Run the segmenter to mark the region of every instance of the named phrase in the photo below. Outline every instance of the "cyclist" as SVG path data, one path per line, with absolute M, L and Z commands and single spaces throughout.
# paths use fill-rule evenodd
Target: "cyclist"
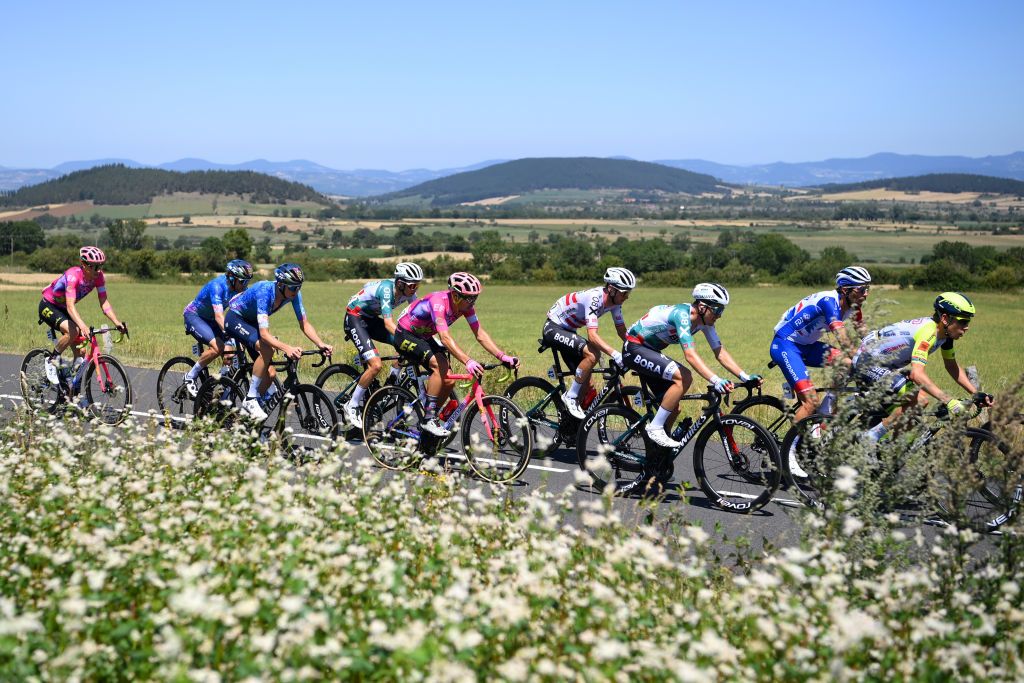
M 621 309 L 622 305 L 636 285 L 636 277 L 626 268 L 610 267 L 604 274 L 604 286 L 570 293 L 558 299 L 549 310 L 542 331 L 543 341 L 553 348 L 559 349 L 568 366 L 574 370 L 574 382 L 561 398 L 569 413 L 578 419 L 585 418 L 585 412 L 579 402 L 579 394 L 587 395 L 592 372 L 599 360 L 602 352 L 610 356 L 617 365 L 622 365 L 622 354 L 602 339 L 598 332 L 598 320 L 604 313 L 611 312 L 617 333 L 624 343 L 626 336 L 626 329 Z M 575 332 L 584 325 L 587 333 L 586 339 Z
M 820 340 L 825 331 L 835 334 L 845 348 L 851 347 L 852 343 L 843 322 L 852 316 L 857 324 L 862 318 L 860 309 L 870 290 L 871 277 L 866 268 L 851 266 L 838 271 L 835 278 L 836 288 L 815 293 L 803 298 L 784 313 L 775 327 L 775 333 L 770 348 L 770 356 L 782 371 L 786 381 L 794 390 L 800 403 L 794 417 L 794 422 L 807 417 L 818 407 L 818 397 L 806 367 L 821 367 L 834 361 L 840 354 L 839 350 Z
M 206 344 L 208 348 L 200 355 L 196 363 L 187 373 L 184 380 L 184 386 L 190 398 L 196 398 L 199 389 L 197 379 L 201 371 L 225 351 L 225 319 L 224 306 L 233 296 L 245 291 L 253 275 L 253 267 L 249 262 L 239 259 L 233 259 L 226 266 L 225 273 L 211 280 L 203 286 L 195 298 L 183 310 L 185 331 L 202 344 Z
M 61 336 L 54 347 L 57 352 L 45 366 L 46 378 L 53 384 L 59 384 L 58 367 L 59 357 L 73 340 L 78 341 L 85 331 L 90 329 L 85 323 L 77 308 L 77 303 L 95 288 L 102 312 L 120 332 L 125 333 L 125 325 L 119 321 L 107 296 L 104 274 L 101 269 L 106 260 L 104 252 L 96 246 L 85 246 L 80 249 L 80 265 L 71 267 L 44 289 L 38 309 L 40 319 Z M 83 352 L 76 346 L 72 346 L 75 372 L 84 360 Z
M 272 382 L 275 374 L 271 361 L 275 348 L 293 360 L 301 357 L 302 349 L 280 341 L 270 333 L 269 316 L 290 302 L 303 334 L 321 350 L 329 354 L 333 348 L 323 342 L 306 316 L 300 291 L 304 281 L 304 275 L 300 266 L 291 262 L 277 266 L 274 272 L 275 279 L 257 282 L 245 291 L 231 299 L 225 319 L 226 333 L 246 348 L 254 361 L 248 394 L 241 407 L 254 421 L 266 420 L 267 414 L 260 403 L 275 394 Z
M 655 306 L 629 328 L 622 356 L 625 367 L 634 370 L 648 379 L 648 385 L 655 396 L 662 396 L 658 412 L 645 429 L 651 441 L 667 449 L 678 448 L 681 444 L 667 433 L 666 428 L 671 426 L 678 414 L 680 399 L 693 382 L 692 372 L 660 352 L 675 342 L 681 346 L 687 363 L 720 392 L 725 394 L 733 389 L 732 382 L 713 373 L 696 351 L 693 335 L 702 332 L 720 364 L 743 381 L 761 377 L 745 373 L 725 349 L 715 329 L 715 324 L 722 316 L 730 298 L 725 286 L 715 283 L 700 283 L 692 290 L 693 303 Z
M 901 321 L 869 333 L 864 339 L 853 361 L 854 376 L 863 384 L 880 384 L 891 394 L 901 398 L 901 404 L 885 419 L 866 433 L 875 442 L 886 433 L 892 421 L 903 409 L 919 403 L 919 392 L 917 388 L 944 403 L 952 414 L 964 410 L 964 403 L 942 391 L 925 372 L 929 356 L 940 349 L 946 371 L 958 385 L 968 392 L 976 395 L 978 390 L 955 359 L 954 343 L 966 334 L 976 312 L 974 305 L 964 293 L 951 291 L 939 294 L 933 304 L 933 316 Z M 991 396 L 985 396 L 985 405 L 992 405 Z M 900 372 L 909 365 L 909 375 Z
M 343 407 L 343 414 L 346 420 L 357 428 L 362 429 L 361 406 L 369 386 L 382 369 L 382 362 L 373 341 L 393 344 L 396 327 L 392 313 L 396 305 L 413 301 L 417 290 L 424 277 L 423 268 L 412 262 L 400 262 L 395 267 L 393 279 L 384 279 L 366 283 L 348 302 L 344 322 L 345 333 L 352 341 L 365 367 L 349 400 Z
M 429 368 L 431 373 L 427 383 L 423 429 L 437 437 L 449 436 L 450 432 L 437 417 L 437 406 L 444 404 L 455 383 L 447 377 L 449 367 L 448 352 L 465 365 L 466 369 L 478 378 L 482 377 L 484 370 L 482 365 L 471 357 L 456 344 L 448 328 L 460 317 L 465 317 L 478 343 L 496 358 L 510 367 L 518 367 L 519 359 L 504 352 L 497 346 L 479 322 L 474 305 L 482 290 L 482 285 L 478 278 L 467 272 L 456 272 L 448 277 L 448 290 L 433 292 L 419 299 L 409 306 L 398 319 L 394 342 L 399 353 L 413 361 Z M 441 342 L 432 338 L 436 334 Z

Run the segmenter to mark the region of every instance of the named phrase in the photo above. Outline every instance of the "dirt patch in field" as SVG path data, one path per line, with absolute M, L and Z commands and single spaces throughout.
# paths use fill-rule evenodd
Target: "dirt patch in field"
M 436 251 L 432 252 L 427 252 L 411 255 L 376 257 L 368 259 L 372 262 L 381 263 L 392 261 L 396 262 L 405 260 L 414 262 L 427 261 L 432 261 L 442 256 L 449 255 L 457 259 L 462 256 L 466 259 L 473 258 L 470 253 Z
M 0 213 L 0 220 L 9 221 L 31 220 L 45 214 L 49 214 L 55 217 L 61 217 L 68 216 L 88 210 L 93 207 L 93 201 L 85 201 L 62 204 L 53 204 L 35 207 L 27 210 L 12 211 Z
M 463 206 L 485 206 L 500 205 L 517 198 L 521 195 L 510 195 L 508 196 L 503 196 L 488 198 L 471 202 L 464 202 L 460 204 Z

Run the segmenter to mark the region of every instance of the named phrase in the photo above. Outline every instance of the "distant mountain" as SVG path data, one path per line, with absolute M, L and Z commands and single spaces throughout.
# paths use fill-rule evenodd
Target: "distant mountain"
M 749 166 L 726 165 L 702 160 L 662 160 L 657 163 L 711 175 L 730 183 L 790 186 L 814 186 L 830 183 L 851 183 L 905 176 L 915 176 L 938 173 L 960 173 L 992 176 L 1024 180 L 1024 151 L 1006 155 L 982 157 L 905 155 L 890 153 L 881 153 L 862 158 L 832 159 L 815 162 L 788 163 L 782 162 Z
M 654 163 L 629 160 L 586 157 L 569 158 L 531 158 L 501 163 L 478 170 L 444 177 L 376 198 L 385 201 L 417 196 L 430 200 L 433 205 L 449 205 L 475 201 L 497 196 L 520 195 L 544 189 L 626 189 L 695 194 L 722 190 L 721 183 L 711 176 L 699 174 Z
M 961 174 L 929 174 L 920 176 L 893 178 L 849 184 L 827 184 L 820 187 L 825 194 L 874 189 L 885 189 L 906 192 L 933 192 L 956 193 L 966 192 L 977 193 L 1024 195 L 1024 181 L 983 175 Z

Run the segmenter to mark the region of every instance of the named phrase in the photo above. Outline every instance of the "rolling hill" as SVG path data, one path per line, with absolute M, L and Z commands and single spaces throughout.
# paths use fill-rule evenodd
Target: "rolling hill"
M 479 170 L 461 173 L 423 183 L 400 191 L 378 196 L 374 200 L 385 202 L 419 196 L 435 205 L 452 205 L 502 196 L 519 195 L 546 189 L 623 189 L 693 194 L 720 192 L 726 188 L 714 177 L 652 163 L 630 160 L 587 157 L 567 158 L 528 158 L 493 165 Z
M 1024 181 L 982 175 L 948 173 L 881 179 L 856 183 L 836 184 L 827 184 L 820 187 L 825 194 L 876 189 L 883 189 L 907 192 L 932 192 L 959 193 L 963 192 L 1024 195 Z

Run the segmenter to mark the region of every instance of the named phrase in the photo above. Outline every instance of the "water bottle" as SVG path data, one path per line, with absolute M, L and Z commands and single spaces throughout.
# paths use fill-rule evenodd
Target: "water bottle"
M 233 368 L 230 363 L 226 363 L 221 367 L 220 374 L 219 372 L 221 378 L 226 378 L 230 376 L 232 372 Z
M 458 401 L 453 398 L 449 398 L 447 402 L 440 411 L 440 416 L 442 420 L 446 420 L 454 411 L 458 405 Z
M 548 368 L 547 373 L 548 377 L 553 380 L 556 379 L 556 374 L 554 366 L 552 366 Z
M 674 440 L 681 441 L 683 436 L 685 435 L 691 426 L 693 421 L 691 417 L 688 416 L 681 420 L 672 433 L 671 436 Z
M 792 386 L 787 382 L 783 381 L 783 397 L 788 400 L 793 400 L 795 397 Z

